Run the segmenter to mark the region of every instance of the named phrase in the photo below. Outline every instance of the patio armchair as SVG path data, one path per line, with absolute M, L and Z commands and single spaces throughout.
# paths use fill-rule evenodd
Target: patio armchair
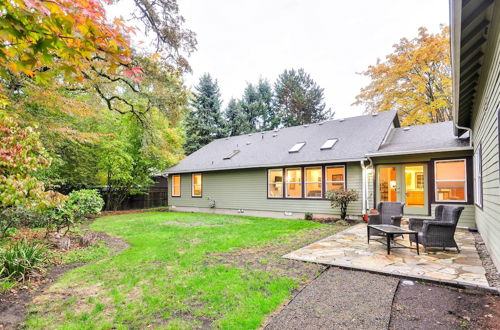
M 427 219 L 409 218 L 409 229 L 412 230 L 418 231 L 418 243 L 423 245 L 426 250 L 429 247 L 442 247 L 443 251 L 447 247 L 452 247 L 456 248 L 459 254 L 460 250 L 454 238 L 454 236 L 459 219 L 464 207 L 454 206 L 445 206 L 441 205 L 436 207 L 435 212 L 435 219 Z M 416 242 L 415 238 L 410 235 L 410 242 Z
M 370 214 L 368 222 L 369 225 L 392 225 L 400 227 L 403 214 L 404 203 L 396 202 L 378 202 L 377 208 L 378 214 Z M 370 236 L 384 236 L 384 234 L 379 231 L 374 230 L 370 228 Z
M 434 218 L 435 219 L 415 218 L 410 218 L 409 221 L 409 229 L 412 230 L 417 231 L 421 233 L 424 222 L 425 221 L 429 220 L 434 221 L 441 221 L 442 219 L 442 212 L 443 214 L 444 205 L 439 205 L 435 207 Z

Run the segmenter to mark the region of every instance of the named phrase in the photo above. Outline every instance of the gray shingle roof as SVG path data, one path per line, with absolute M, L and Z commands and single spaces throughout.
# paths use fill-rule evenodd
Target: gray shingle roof
M 166 173 L 174 173 L 260 167 L 268 167 L 284 165 L 351 161 L 364 159 L 366 154 L 377 151 L 392 123 L 399 126 L 395 111 L 387 111 L 374 116 L 367 115 L 323 122 L 322 124 L 313 124 L 280 129 L 279 131 L 269 131 L 220 139 L 214 141 L 190 155 L 174 166 L 168 169 Z M 339 139 L 332 149 L 320 150 L 325 141 L 332 138 Z M 298 153 L 289 153 L 288 151 L 296 142 L 307 142 Z M 241 151 L 229 159 L 222 159 L 235 149 Z
M 380 146 L 379 150 L 371 155 L 382 154 L 405 153 L 411 153 L 427 151 L 441 151 L 458 148 L 468 148 L 469 141 L 468 138 L 459 139 L 454 134 L 453 125 L 452 121 L 407 127 L 393 129 L 390 133 L 386 141 Z

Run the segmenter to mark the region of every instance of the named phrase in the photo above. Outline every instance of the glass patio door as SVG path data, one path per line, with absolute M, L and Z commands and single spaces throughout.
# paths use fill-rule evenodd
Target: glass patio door
M 404 214 L 410 214 L 420 215 L 427 214 L 428 210 L 427 202 L 428 200 L 427 177 L 427 168 L 426 164 L 397 164 L 393 165 L 381 165 L 377 167 L 377 202 L 383 201 L 394 202 L 400 202 L 405 203 Z

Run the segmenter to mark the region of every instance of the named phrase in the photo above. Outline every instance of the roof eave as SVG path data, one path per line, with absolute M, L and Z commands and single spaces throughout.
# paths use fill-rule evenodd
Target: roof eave
M 473 150 L 473 147 L 467 146 L 465 147 L 454 147 L 450 148 L 432 149 L 413 150 L 403 151 L 380 152 L 376 153 L 372 153 L 366 154 L 367 157 L 388 156 L 406 155 L 411 154 L 417 154 L 430 153 L 443 152 L 464 151 L 468 151 Z
M 362 158 L 344 159 L 339 160 L 319 161 L 302 162 L 292 163 L 288 163 L 266 164 L 261 164 L 249 166 L 235 166 L 220 168 L 197 169 L 179 170 L 168 170 L 162 173 L 166 175 L 181 173 L 206 172 L 234 170 L 243 169 L 268 168 L 279 167 L 297 166 L 306 165 L 333 164 L 365 161 L 368 159 L 365 157 Z

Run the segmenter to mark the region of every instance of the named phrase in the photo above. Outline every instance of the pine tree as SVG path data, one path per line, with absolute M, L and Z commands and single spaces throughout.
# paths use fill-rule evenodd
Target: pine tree
M 229 102 L 225 112 L 225 116 L 227 128 L 227 132 L 229 136 L 233 136 L 245 134 L 250 133 L 255 131 L 254 127 L 250 123 L 248 118 L 246 114 L 243 110 L 241 101 L 233 99 L 232 98 Z
M 253 131 L 262 131 L 276 128 L 279 124 L 279 119 L 276 113 L 273 102 L 273 93 L 272 88 L 269 82 L 261 78 L 256 85 L 248 84 L 244 91 L 242 99 L 242 108 L 254 129 Z
M 207 73 L 200 78 L 199 83 L 195 88 L 194 97 L 191 106 L 191 112 L 187 115 L 185 120 L 186 140 L 184 148 L 187 154 L 190 154 L 216 139 L 221 138 L 226 136 L 226 128 L 222 117 L 221 108 L 221 96 L 217 81 Z
M 278 78 L 275 84 L 275 92 L 276 110 L 280 116 L 282 125 L 287 127 L 318 122 L 332 118 L 333 114 L 330 109 L 325 109 L 324 97 L 323 95 L 324 89 L 318 86 L 314 80 L 302 69 L 296 70 L 292 69 L 290 70 L 285 70 Z

